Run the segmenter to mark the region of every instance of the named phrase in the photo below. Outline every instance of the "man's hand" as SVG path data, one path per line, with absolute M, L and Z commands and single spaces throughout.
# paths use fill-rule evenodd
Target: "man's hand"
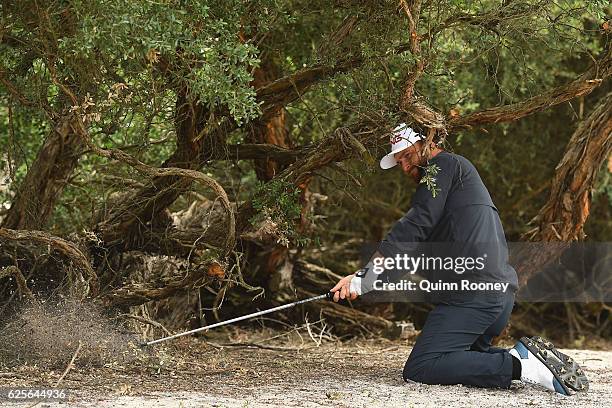
M 355 278 L 355 274 L 351 274 L 341 279 L 330 291 L 335 292 L 333 298 L 334 302 L 338 302 L 341 299 L 347 299 L 354 300 L 358 297 L 358 293 L 355 289 L 351 289 L 351 281 Z

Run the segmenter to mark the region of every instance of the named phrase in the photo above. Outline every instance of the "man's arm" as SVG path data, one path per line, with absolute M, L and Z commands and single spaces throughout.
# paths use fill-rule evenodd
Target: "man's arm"
M 411 207 L 403 217 L 395 223 L 380 244 L 374 256 L 365 268 L 365 272 L 361 274 L 361 283 L 362 294 L 372 290 L 373 279 L 389 280 L 390 273 L 399 272 L 403 275 L 406 271 L 385 271 L 385 276 L 371 276 L 371 263 L 375 257 L 389 257 L 393 258 L 397 255 L 410 254 L 416 252 L 419 248 L 419 244 L 428 240 L 432 232 L 443 216 L 448 196 L 453 186 L 453 182 L 459 163 L 450 155 L 437 156 L 430 163 L 438 166 L 439 170 L 435 178 L 435 184 L 436 192 L 435 196 L 423 182 L 419 184 L 412 198 Z
M 413 196 L 411 208 L 401 219 L 397 221 L 379 245 L 378 252 L 386 256 L 393 256 L 400 251 L 413 249 L 415 243 L 425 242 L 441 219 L 443 215 L 447 199 L 453 184 L 453 179 L 459 164 L 454 158 L 444 155 L 434 162 L 440 169 L 435 178 L 437 193 L 435 197 L 424 183 L 420 183 Z
M 435 184 L 438 191 L 435 197 L 424 183 L 420 183 L 413 196 L 410 210 L 400 219 L 396 222 L 380 244 L 377 250 L 364 267 L 355 273 L 342 279 L 331 291 L 335 293 L 334 300 L 349 298 L 353 299 L 372 290 L 372 282 L 377 278 L 373 272 L 375 258 L 392 257 L 399 253 L 414 250 L 418 243 L 426 241 L 435 227 L 442 218 L 448 195 L 452 186 L 454 177 L 459 164 L 453 157 L 443 156 L 433 161 L 440 169 L 435 179 Z

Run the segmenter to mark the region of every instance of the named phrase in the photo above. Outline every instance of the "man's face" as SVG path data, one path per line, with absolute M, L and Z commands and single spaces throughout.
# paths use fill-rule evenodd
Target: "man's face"
M 394 156 L 398 163 L 401 167 L 404 173 L 409 176 L 418 183 L 420 179 L 420 171 L 418 166 L 423 166 L 425 162 L 424 158 L 421 151 L 422 147 L 422 142 L 418 142 L 404 150 L 397 153 Z

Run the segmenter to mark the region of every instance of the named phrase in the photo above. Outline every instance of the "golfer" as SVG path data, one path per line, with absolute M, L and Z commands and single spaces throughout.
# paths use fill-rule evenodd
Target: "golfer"
M 442 150 L 435 139 L 429 147 L 429 157 L 425 157 L 425 138 L 406 125 L 401 123 L 391 134 L 391 152 L 383 157 L 380 163 L 382 169 L 389 169 L 399 164 L 403 172 L 418 184 L 409 211 L 396 222 L 380 244 L 373 258 L 392 257 L 405 243 L 429 243 L 472 244 L 477 248 L 480 243 L 495 244 L 497 252 L 496 261 L 481 270 L 474 269 L 468 278 L 473 282 L 489 284 L 506 290 L 466 292 L 456 291 L 444 296 L 438 296 L 403 370 L 404 381 L 431 384 L 457 384 L 493 388 L 515 388 L 527 383 L 540 385 L 551 391 L 566 395 L 588 389 L 588 381 L 581 369 L 571 358 L 561 353 L 549 342 L 539 337 L 523 338 L 510 350 L 492 347 L 493 337 L 499 335 L 507 324 L 514 304 L 515 293 L 518 287 L 516 271 L 508 264 L 507 244 L 498 212 L 474 165 L 464 157 Z M 346 298 L 353 299 L 375 289 L 368 282 L 372 281 L 372 259 L 365 268 L 340 280 L 332 289 L 335 301 Z M 428 167 L 438 170 L 427 175 Z M 429 183 L 421 182 L 424 176 L 429 177 Z M 457 274 L 452 271 L 445 271 L 448 276 Z

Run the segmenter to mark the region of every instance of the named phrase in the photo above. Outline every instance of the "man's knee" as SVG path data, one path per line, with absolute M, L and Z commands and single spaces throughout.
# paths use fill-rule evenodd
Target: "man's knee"
M 413 368 L 410 364 L 406 363 L 403 370 L 403 377 L 404 381 L 409 382 L 421 382 L 420 377 L 417 370 Z
M 412 358 L 412 355 L 405 364 L 403 371 L 403 379 L 407 382 L 416 382 L 429 384 L 430 380 L 427 374 L 430 370 L 429 369 L 434 363 L 435 359 L 431 359 L 425 360 L 417 358 Z

